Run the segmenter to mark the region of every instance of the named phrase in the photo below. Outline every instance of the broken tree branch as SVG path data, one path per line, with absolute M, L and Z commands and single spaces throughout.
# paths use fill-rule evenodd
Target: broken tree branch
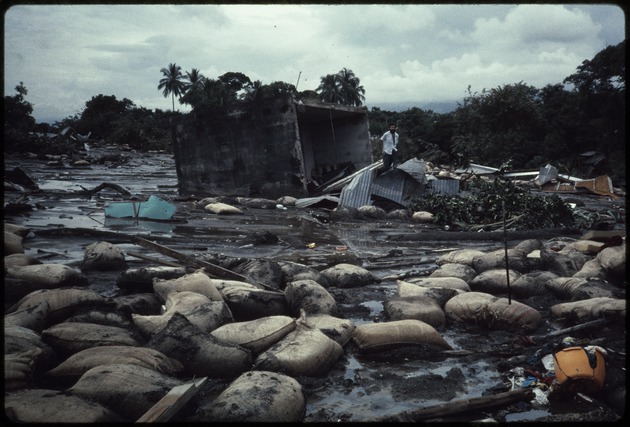
M 103 183 L 91 190 L 81 187 L 84 189 L 79 192 L 92 195 L 100 191 L 105 188 L 109 188 L 114 190 L 125 196 L 131 196 L 131 193 L 119 185 L 111 183 Z

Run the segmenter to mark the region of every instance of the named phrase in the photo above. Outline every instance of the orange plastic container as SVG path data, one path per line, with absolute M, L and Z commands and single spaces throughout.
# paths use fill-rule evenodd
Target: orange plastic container
M 599 348 L 595 347 L 595 366 L 591 366 L 586 350 L 582 347 L 570 347 L 557 352 L 554 356 L 554 369 L 557 383 L 564 389 L 569 389 L 573 391 L 595 392 L 602 389 L 605 381 L 605 358 L 604 354 Z

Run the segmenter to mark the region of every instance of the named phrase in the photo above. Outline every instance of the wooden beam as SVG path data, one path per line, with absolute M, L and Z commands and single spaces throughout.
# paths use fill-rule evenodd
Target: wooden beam
M 162 265 L 174 267 L 181 267 L 181 264 L 176 263 L 163 260 L 154 257 L 148 256 L 133 252 L 129 251 L 127 251 L 127 255 L 148 261 L 154 262 Z
M 475 410 L 480 410 L 498 406 L 504 406 L 518 401 L 527 400 L 531 400 L 535 397 L 533 390 L 526 388 L 522 388 L 494 395 L 467 399 L 462 399 L 448 402 L 430 407 L 407 411 L 401 413 L 377 418 L 365 421 L 374 422 L 414 422 L 463 413 Z
M 172 389 L 159 401 L 135 422 L 137 423 L 158 422 L 166 422 L 182 408 L 198 391 L 201 386 L 207 381 L 207 377 L 202 378 L 182 385 L 177 386 Z
M 148 240 L 138 236 L 135 236 L 134 241 L 137 244 L 145 248 L 153 250 L 162 254 L 178 260 L 186 265 L 196 268 L 202 268 L 207 272 L 221 278 L 231 280 L 235 280 L 249 283 L 259 287 L 277 290 L 267 285 L 255 281 L 250 278 L 207 261 L 197 259 L 189 255 L 179 252 L 167 247 Z

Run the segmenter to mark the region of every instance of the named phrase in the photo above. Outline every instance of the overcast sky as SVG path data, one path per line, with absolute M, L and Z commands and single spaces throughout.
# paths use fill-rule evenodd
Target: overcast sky
M 161 69 L 175 62 L 184 73 L 196 67 L 204 76 L 215 79 L 226 72 L 240 72 L 265 84 L 281 81 L 297 85 L 299 91 L 317 88 L 322 77 L 345 68 L 352 70 L 365 90 L 365 106 L 391 110 L 393 104 L 409 103 L 423 109 L 433 109 L 434 103 L 451 102 L 454 108 L 466 96 L 468 87 L 475 92 L 521 82 L 538 88 L 559 83 L 605 47 L 618 44 L 625 39 L 625 12 L 617 6 L 601 4 L 407 5 L 273 5 L 114 5 L 15 5 L 4 12 L 4 95 L 16 95 L 15 88 L 22 81 L 29 92 L 26 98 L 34 107 L 33 115 L 38 122 L 52 123 L 81 112 L 91 98 L 100 94 L 130 99 L 136 106 L 154 109 L 171 110 L 171 100 L 156 88 L 162 76 Z M 176 110 L 189 111 L 176 100 Z

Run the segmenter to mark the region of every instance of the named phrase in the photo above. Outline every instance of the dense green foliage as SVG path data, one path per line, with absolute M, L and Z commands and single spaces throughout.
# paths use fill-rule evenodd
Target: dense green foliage
M 343 68 L 338 73 L 328 75 L 321 77 L 320 84 L 316 90 L 319 94 L 319 99 L 324 102 L 346 105 L 357 106 L 361 106 L 365 98 L 364 94 L 365 90 L 360 84 L 360 79 L 355 75 L 353 71 Z
M 557 196 L 543 196 L 535 194 L 514 185 L 512 181 L 498 179 L 487 181 L 479 178 L 470 182 L 470 195 L 466 197 L 460 197 L 437 194 L 428 194 L 412 202 L 411 206 L 414 211 L 427 211 L 435 214 L 435 224 L 454 226 L 461 228 L 469 228 L 468 224 L 478 224 L 477 228 L 489 230 L 502 227 L 505 221 L 507 228 L 515 230 L 524 229 L 551 228 L 571 227 L 576 225 L 576 221 L 571 210 L 562 199 Z
M 561 83 L 539 89 L 521 82 L 484 90 L 480 93 L 468 93 L 454 111 L 441 114 L 415 107 L 400 112 L 384 111 L 374 106 L 368 113 L 374 158 L 381 157 L 378 137 L 387 130 L 389 121 L 396 121 L 400 132 L 399 161 L 416 157 L 442 166 L 455 167 L 476 163 L 494 167 L 509 163 L 512 169 L 536 169 L 550 163 L 562 173 L 588 178 L 606 174 L 614 180 L 625 179 L 625 42 L 605 48 L 591 60 L 586 60 Z M 197 68 L 183 74 L 178 64 L 172 63 L 161 70 L 162 77 L 157 87 L 165 97 L 171 96 L 172 111 L 166 112 L 138 107 L 128 99 L 117 100 L 115 96 L 98 95 L 87 101 L 82 113 L 64 119 L 52 125 L 36 123 L 32 116 L 33 107 L 25 98 L 28 92 L 22 83 L 16 87 L 17 95 L 5 97 L 5 113 L 4 128 L 5 152 L 52 150 L 51 144 L 42 133 L 47 132 L 59 133 L 68 126 L 83 135 L 110 143 L 126 144 L 136 149 L 171 149 L 172 123 L 183 114 L 175 110 L 175 97 L 181 104 L 190 106 L 193 114 L 204 120 L 220 120 L 228 108 L 240 103 L 263 102 L 265 98 L 286 94 L 346 105 L 362 106 L 365 91 L 352 71 L 344 68 L 335 74 L 323 76 L 317 90 L 298 91 L 293 84 L 282 82 L 263 83 L 238 72 L 229 72 L 214 79 L 207 78 Z M 597 162 L 586 162 L 582 153 L 602 153 Z
M 36 137 L 30 138 L 28 133 L 35 130 L 35 120 L 31 115 L 34 107 L 24 99 L 28 92 L 21 81 L 15 89 L 17 94 L 13 96 L 5 96 L 4 101 L 4 147 L 5 151 L 21 151 L 30 145 L 39 145 L 39 138 Z
M 386 131 L 388 121 L 396 121 L 400 135 L 399 161 L 404 161 L 414 157 L 445 166 L 458 167 L 473 163 L 496 167 L 509 163 L 514 170 L 537 169 L 549 163 L 559 169 L 560 173 L 590 178 L 600 175 L 608 175 L 614 180 L 625 180 L 625 41 L 618 45 L 607 47 L 591 60 L 584 61 L 575 73 L 565 79 L 563 83 L 574 87 L 570 91 L 561 84 L 551 85 L 538 89 L 521 82 L 468 94 L 452 113 L 441 114 L 414 108 L 399 113 L 372 108 L 369 117 L 375 157 L 381 157 L 377 137 Z M 584 153 L 601 153 L 601 159 L 594 163 L 586 160 Z

